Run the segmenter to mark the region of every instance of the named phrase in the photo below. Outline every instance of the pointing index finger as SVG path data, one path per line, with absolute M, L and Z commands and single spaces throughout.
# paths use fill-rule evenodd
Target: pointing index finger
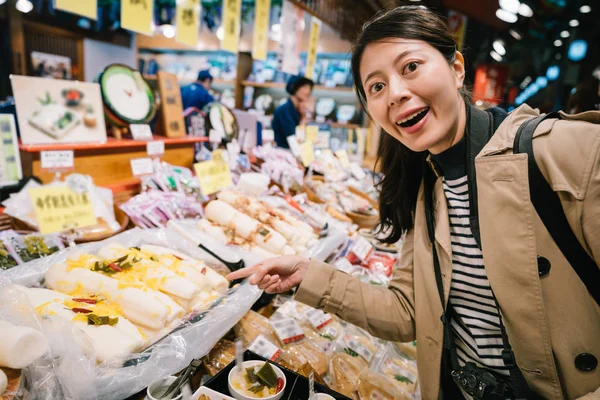
M 251 275 L 256 272 L 261 263 L 259 263 L 249 267 L 243 268 L 239 270 L 233 272 L 227 275 L 226 278 L 227 280 L 231 281 L 242 278 L 245 278 Z

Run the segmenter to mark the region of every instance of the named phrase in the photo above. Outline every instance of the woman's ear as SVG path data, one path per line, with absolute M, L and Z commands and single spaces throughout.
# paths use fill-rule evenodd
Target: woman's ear
M 451 66 L 455 74 L 456 79 L 457 89 L 461 89 L 464 85 L 465 71 L 465 63 L 463 55 L 459 51 L 455 51 L 455 58 Z

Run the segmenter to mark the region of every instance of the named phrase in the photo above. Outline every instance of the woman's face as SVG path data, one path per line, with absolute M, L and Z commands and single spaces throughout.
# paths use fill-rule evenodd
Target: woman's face
M 418 152 L 428 150 L 434 154 L 444 151 L 457 141 L 464 129 L 464 103 L 458 90 L 463 87 L 464 73 L 464 60 L 460 53 L 456 52 L 456 60 L 451 65 L 438 50 L 424 41 L 392 38 L 368 45 L 363 53 L 360 65 L 360 76 L 366 95 L 368 111 L 374 120 L 378 124 L 388 133 L 412 150 Z

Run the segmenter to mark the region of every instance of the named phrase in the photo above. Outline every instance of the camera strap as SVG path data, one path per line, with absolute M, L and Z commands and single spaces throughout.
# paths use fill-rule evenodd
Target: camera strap
M 442 314 L 441 318 L 444 328 L 444 337 L 443 342 L 444 354 L 443 361 L 445 380 L 451 371 L 459 368 L 458 359 L 454 336 L 451 326 L 452 307 L 450 303 L 446 304 L 443 289 L 443 283 L 440 264 L 435 242 L 435 232 L 433 196 L 434 185 L 437 178 L 431 168 L 425 162 L 424 167 L 424 188 L 426 223 L 432 249 L 433 263 L 436 283 L 442 306 Z M 466 103 L 466 119 L 465 138 L 467 142 L 466 160 L 469 190 L 470 222 L 473 235 L 480 250 L 481 246 L 478 215 L 477 189 L 475 171 L 475 158 L 492 136 L 494 132 L 494 125 L 492 115 L 488 112 L 479 110 Z M 518 367 L 505 329 L 497 300 L 493 297 L 499 312 L 500 329 L 503 343 L 502 359 L 509 372 L 510 378 L 510 383 L 515 399 L 526 399 L 537 398 L 532 393 L 522 373 Z

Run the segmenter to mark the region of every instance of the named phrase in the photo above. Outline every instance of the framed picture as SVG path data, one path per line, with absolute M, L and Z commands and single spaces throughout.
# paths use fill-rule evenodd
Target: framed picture
M 107 138 L 100 88 L 98 84 L 12 75 L 11 80 L 22 144 L 44 144 L 82 142 L 105 142 Z
M 68 57 L 49 54 L 35 51 L 31 53 L 32 69 L 33 75 L 39 77 L 60 79 L 64 79 L 68 80 L 72 79 L 72 74 L 71 59 Z
M 18 146 L 15 121 L 13 114 L 0 114 L 0 187 L 16 183 L 22 179 L 22 170 Z

